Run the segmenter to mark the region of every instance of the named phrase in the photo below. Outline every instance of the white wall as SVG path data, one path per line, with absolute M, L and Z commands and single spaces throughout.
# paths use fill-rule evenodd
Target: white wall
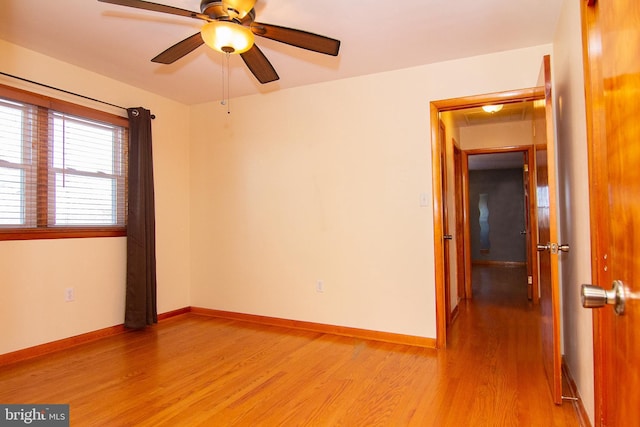
M 192 305 L 211 308 L 435 338 L 435 291 L 433 257 L 433 208 L 419 206 L 419 193 L 432 194 L 429 101 L 535 86 L 543 55 L 551 52 L 547 45 L 292 89 L 233 100 L 229 116 L 219 104 L 204 104 L 192 108 L 191 198 Z M 325 293 L 315 293 L 315 281 L 324 280 Z
M 558 158 L 559 229 L 561 241 L 570 245 L 570 253 L 560 255 L 565 359 L 578 388 L 591 421 L 594 425 L 594 392 L 592 312 L 581 307 L 580 294 L 580 284 L 591 282 L 590 222 L 589 214 L 588 165 L 586 138 L 586 122 L 580 17 L 580 6 L 578 2 L 565 1 L 554 42 L 552 62 L 555 94 Z
M 32 240 L 28 241 L 0 241 L 0 294 L 4 298 L 0 315 L 0 354 L 9 352 L 123 323 L 126 250 L 126 238 L 101 238 L 93 239 Z M 157 223 L 158 309 L 160 313 L 188 306 L 190 281 L 189 260 L 189 174 L 188 170 L 189 108 L 183 105 L 5 42 L 0 40 L 0 55 L 4 72 L 127 107 L 143 106 L 150 109 L 157 117 L 153 125 Z M 37 92 L 122 115 L 123 111 L 25 83 L 3 76 L 0 83 Z M 75 288 L 75 302 L 64 303 L 64 290 L 69 287 Z

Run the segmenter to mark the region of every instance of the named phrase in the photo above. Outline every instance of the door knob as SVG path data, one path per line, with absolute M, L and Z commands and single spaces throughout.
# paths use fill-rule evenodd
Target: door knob
M 557 254 L 560 252 L 558 251 L 565 252 L 569 252 L 570 247 L 566 244 L 548 243 L 546 244 L 537 244 L 537 251 L 542 252 L 548 250 L 553 254 Z
M 620 315 L 624 313 L 625 305 L 625 294 L 623 281 L 615 280 L 613 283 L 612 289 L 608 291 L 596 285 L 583 284 L 581 288 L 581 297 L 583 308 L 598 308 L 607 305 L 614 305 L 614 310 L 616 314 Z
M 454 237 L 450 234 L 446 234 L 444 235 L 443 236 L 444 240 L 452 240 L 453 238 Z

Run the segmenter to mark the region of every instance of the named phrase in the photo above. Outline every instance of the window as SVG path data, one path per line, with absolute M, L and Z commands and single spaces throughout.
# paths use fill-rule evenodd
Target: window
M 78 237 L 124 235 L 126 223 L 127 145 L 128 138 L 127 119 L 102 112 L 6 87 L 0 85 L 0 239 L 58 237 Z

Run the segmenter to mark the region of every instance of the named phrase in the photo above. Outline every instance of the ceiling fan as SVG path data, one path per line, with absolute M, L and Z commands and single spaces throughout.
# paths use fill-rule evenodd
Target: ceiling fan
M 166 5 L 140 0 L 97 0 L 101 2 L 165 13 L 201 20 L 206 22 L 199 32 L 173 45 L 152 59 L 152 62 L 170 64 L 185 56 L 203 44 L 205 44 L 218 51 L 229 54 L 240 54 L 248 68 L 260 83 L 264 84 L 280 79 L 270 62 L 254 42 L 254 35 L 260 36 L 297 47 L 320 53 L 334 56 L 338 55 L 340 44 L 339 40 L 300 30 L 263 23 L 255 22 L 255 13 L 254 6 L 257 0 L 201 0 L 200 13 Z

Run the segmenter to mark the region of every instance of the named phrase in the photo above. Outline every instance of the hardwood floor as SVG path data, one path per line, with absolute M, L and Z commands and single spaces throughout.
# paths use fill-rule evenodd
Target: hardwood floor
M 193 426 L 256 426 L 291 425 L 336 426 L 575 426 L 579 423 L 571 404 L 553 405 L 540 360 L 540 342 L 535 309 L 526 301 L 526 290 L 514 287 L 514 279 L 521 272 L 491 267 L 476 271 L 474 301 L 460 305 L 459 315 L 450 331 L 447 349 L 442 351 L 330 335 L 186 314 L 169 319 L 148 330 L 114 336 L 37 358 L 0 367 L 0 403 L 70 403 L 71 426 L 97 425 L 102 426 Z

